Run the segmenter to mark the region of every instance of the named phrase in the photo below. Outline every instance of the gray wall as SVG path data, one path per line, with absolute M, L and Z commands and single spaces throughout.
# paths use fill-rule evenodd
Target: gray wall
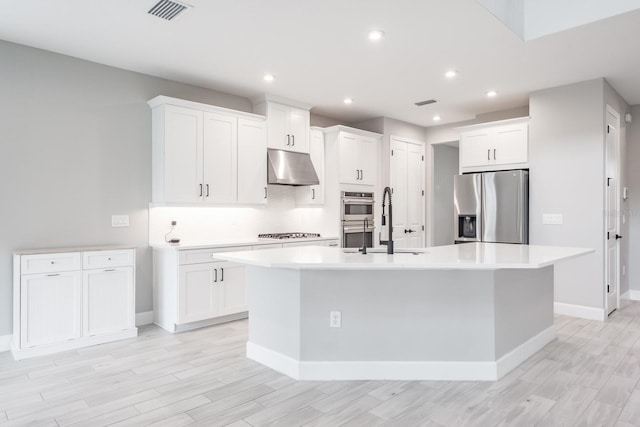
M 623 101 L 606 84 L 603 78 L 532 93 L 530 100 L 530 134 L 529 138 L 530 174 L 530 239 L 532 244 L 585 247 L 594 248 L 596 253 L 556 265 L 555 302 L 604 309 L 604 204 L 605 186 L 604 151 L 606 102 L 615 103 L 624 108 Z M 563 213 L 564 221 L 563 225 L 542 225 L 542 213 Z M 611 91 L 605 98 L 605 90 Z
M 640 183 L 640 167 L 637 166 L 640 161 L 640 105 L 635 105 L 630 110 L 633 120 L 628 129 L 628 140 L 627 151 L 625 159 L 628 166 L 626 170 L 627 184 L 629 188 L 629 198 L 625 204 L 624 209 L 627 211 L 629 220 L 628 225 L 628 231 L 622 240 L 628 245 L 627 282 L 630 290 L 640 293 Z
M 434 246 L 447 245 L 452 244 L 454 240 L 453 229 L 454 225 L 453 218 L 453 177 L 459 173 L 459 149 L 455 147 L 442 144 L 437 144 L 433 146 L 434 150 L 434 217 L 435 224 L 438 225 L 434 229 L 434 238 L 433 242 Z
M 49 52 L 0 41 L 0 114 L 3 118 L 0 122 L 0 188 L 2 236 L 0 240 L 0 336 L 12 333 L 12 275 L 11 254 L 15 249 L 107 244 L 124 244 L 137 246 L 137 269 L 136 312 L 152 311 L 152 280 L 151 255 L 148 246 L 148 207 L 151 191 L 151 113 L 145 101 L 160 94 L 213 104 L 238 110 L 251 111 L 251 103 L 247 99 L 105 66 Z M 110 228 L 111 214 L 129 214 L 130 228 Z

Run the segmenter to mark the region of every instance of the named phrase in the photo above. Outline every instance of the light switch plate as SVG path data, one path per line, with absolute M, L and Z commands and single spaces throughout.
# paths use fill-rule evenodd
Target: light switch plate
M 111 220 L 112 227 L 129 227 L 129 216 L 127 215 L 112 215 Z
M 561 214 L 543 214 L 543 224 L 558 225 L 564 224 L 563 223 L 563 215 Z

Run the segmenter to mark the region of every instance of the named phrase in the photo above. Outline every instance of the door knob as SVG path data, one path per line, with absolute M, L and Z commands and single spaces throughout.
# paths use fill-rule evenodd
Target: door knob
M 615 238 L 617 239 L 615 240 L 620 239 L 623 237 L 620 235 L 616 234 Z

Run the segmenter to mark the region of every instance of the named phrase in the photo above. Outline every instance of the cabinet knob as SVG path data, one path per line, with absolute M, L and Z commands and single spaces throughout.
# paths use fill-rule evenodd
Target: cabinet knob
M 111 257 L 108 257 L 108 260 L 111 261 Z
M 51 261 L 52 266 L 54 264 L 56 263 L 53 261 Z

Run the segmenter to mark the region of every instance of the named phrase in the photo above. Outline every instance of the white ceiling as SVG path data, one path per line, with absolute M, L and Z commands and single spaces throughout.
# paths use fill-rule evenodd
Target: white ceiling
M 175 21 L 167 22 L 146 13 L 158 0 L 113 0 L 105 1 L 69 0 L 0 0 L 0 39 L 40 48 L 117 67 L 222 91 L 250 98 L 267 93 L 313 105 L 312 112 L 350 122 L 383 116 L 427 126 L 435 125 L 431 117 L 439 113 L 444 123 L 470 119 L 479 114 L 525 105 L 532 91 L 605 76 L 629 104 L 640 104 L 640 50 L 636 44 L 640 37 L 640 10 L 630 12 L 525 42 L 474 0 L 187 0 L 194 8 Z M 366 38 L 371 28 L 382 28 L 387 34 L 381 42 L 373 43 Z M 451 68 L 458 70 L 460 75 L 450 82 L 442 74 Z M 417 108 L 413 103 L 432 98 L 439 100 L 436 104 Z M 496 89 L 500 94 L 492 100 L 484 96 L 487 89 Z M 268 72 L 274 74 L 277 79 L 269 85 L 261 77 Z M 346 97 L 353 97 L 354 103 L 348 107 L 341 102 Z

